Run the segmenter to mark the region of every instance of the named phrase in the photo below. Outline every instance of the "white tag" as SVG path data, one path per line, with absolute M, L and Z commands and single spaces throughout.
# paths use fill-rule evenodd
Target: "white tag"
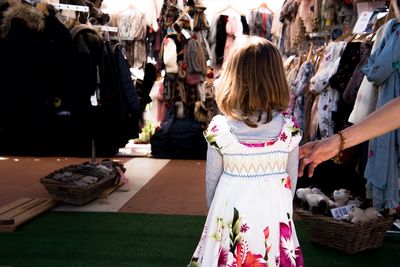
M 358 19 L 353 29 L 353 33 L 355 34 L 359 34 L 364 33 L 367 27 L 372 15 L 373 15 L 373 12 L 370 12 L 366 11 L 368 12 L 363 12 L 359 18 Z
M 91 99 L 91 105 L 94 106 L 98 106 L 97 97 L 96 92 L 95 94 L 91 96 L 90 101 Z
M 182 29 L 181 32 L 184 36 L 186 39 L 190 39 L 190 37 L 191 37 L 189 32 L 185 29 Z
M 331 212 L 334 219 L 338 220 L 342 220 L 344 216 L 349 214 L 351 209 L 352 208 L 356 206 L 354 205 L 346 205 L 348 206 L 344 206 L 336 208 L 331 209 Z

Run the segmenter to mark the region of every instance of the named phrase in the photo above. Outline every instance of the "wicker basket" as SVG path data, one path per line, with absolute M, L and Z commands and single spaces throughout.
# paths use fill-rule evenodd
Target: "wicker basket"
M 100 196 L 102 192 L 113 184 L 118 175 L 117 172 L 112 172 L 108 175 L 100 176 L 97 172 L 95 176 L 92 172 L 89 167 L 85 169 L 85 175 L 92 175 L 99 178 L 98 182 L 97 182 L 85 187 L 80 187 L 74 184 L 65 183 L 52 179 L 53 176 L 59 173 L 70 171 L 74 171 L 76 167 L 89 166 L 89 165 L 81 164 L 83 165 L 71 165 L 51 173 L 45 177 L 41 178 L 41 182 L 48 192 L 52 198 L 52 199 L 70 204 L 77 205 L 83 205 Z
M 322 245 L 340 250 L 349 254 L 353 254 L 364 250 L 377 248 L 381 246 L 386 232 L 392 224 L 392 220 L 390 217 L 362 224 L 353 224 L 348 222 L 338 221 L 328 216 L 312 214 L 311 212 L 299 209 L 296 212 L 304 222 L 305 226 L 309 233 L 311 241 Z

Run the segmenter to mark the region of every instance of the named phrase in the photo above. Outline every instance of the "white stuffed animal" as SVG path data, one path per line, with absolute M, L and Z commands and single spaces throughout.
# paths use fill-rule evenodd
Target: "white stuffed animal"
M 370 221 L 380 219 L 378 218 L 383 216 L 378 212 L 377 208 L 370 207 L 365 210 L 363 210 L 357 207 L 352 207 L 349 214 L 344 216 L 344 218 L 352 223 L 366 223 Z
M 334 204 L 337 207 L 341 207 L 347 205 L 347 203 L 349 200 L 351 196 L 350 193 L 350 191 L 345 189 L 340 189 L 338 190 L 334 190 L 333 194 Z
M 327 196 L 322 193 L 320 189 L 316 188 L 299 188 L 296 192 L 296 196 L 300 199 L 302 200 L 303 207 L 313 212 L 314 213 L 329 214 L 328 209 L 329 208 L 333 206 L 334 202 L 327 197 Z
M 305 200 L 305 196 L 309 194 L 322 194 L 321 190 L 319 188 L 313 187 L 315 188 L 300 188 L 296 190 L 296 196 L 301 200 Z
M 334 204 L 335 207 L 340 207 L 348 205 L 355 205 L 356 207 L 360 207 L 362 203 L 362 202 L 357 199 L 351 199 L 352 197 L 350 191 L 346 189 L 340 189 L 338 190 L 334 190 L 333 194 Z

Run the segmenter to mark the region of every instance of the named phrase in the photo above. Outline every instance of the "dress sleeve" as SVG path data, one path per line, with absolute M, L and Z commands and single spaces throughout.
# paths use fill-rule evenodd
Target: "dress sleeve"
M 209 145 L 208 147 L 206 165 L 206 176 L 205 180 L 206 184 L 206 197 L 208 208 L 209 208 L 213 199 L 215 191 L 219 181 L 220 176 L 222 175 L 223 169 L 223 163 L 222 156 L 218 151 L 214 149 Z
M 204 134 L 205 137 L 208 143 L 208 147 L 206 165 L 206 198 L 208 207 L 210 207 L 216 189 L 221 175 L 223 171 L 223 159 L 222 152 L 224 145 L 224 135 L 228 129 L 224 116 L 218 115 L 213 118 Z
M 206 140 L 210 146 L 218 151 L 221 151 L 223 143 L 223 134 L 224 134 L 228 131 L 226 122 L 225 124 L 224 122 L 224 118 L 222 115 L 218 115 L 213 118 L 204 134 Z
M 287 132 L 289 136 L 288 147 L 288 151 L 291 152 L 295 149 L 298 148 L 300 142 L 302 138 L 302 132 L 294 116 L 290 115 L 285 115 L 286 119 L 285 128 L 286 126 L 286 132 Z
M 298 176 L 299 156 L 299 147 L 297 146 L 289 153 L 286 171 L 288 174 L 290 178 L 292 194 L 293 198 L 294 196 L 297 184 Z

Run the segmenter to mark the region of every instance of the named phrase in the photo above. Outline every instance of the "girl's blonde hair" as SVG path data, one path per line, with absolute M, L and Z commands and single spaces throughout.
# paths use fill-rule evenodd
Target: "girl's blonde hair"
M 281 112 L 287 110 L 290 100 L 290 93 L 283 65 L 283 60 L 277 48 L 270 42 L 266 39 L 254 36 L 244 36 L 236 39 L 228 57 L 226 67 L 223 71 L 216 87 L 216 101 L 219 108 L 222 113 L 227 116 L 235 119 L 244 121 L 248 125 L 252 127 L 258 126 L 255 122 L 250 120 L 250 116 L 261 116 L 262 111 L 267 114 L 266 123 L 271 120 L 273 111 Z

